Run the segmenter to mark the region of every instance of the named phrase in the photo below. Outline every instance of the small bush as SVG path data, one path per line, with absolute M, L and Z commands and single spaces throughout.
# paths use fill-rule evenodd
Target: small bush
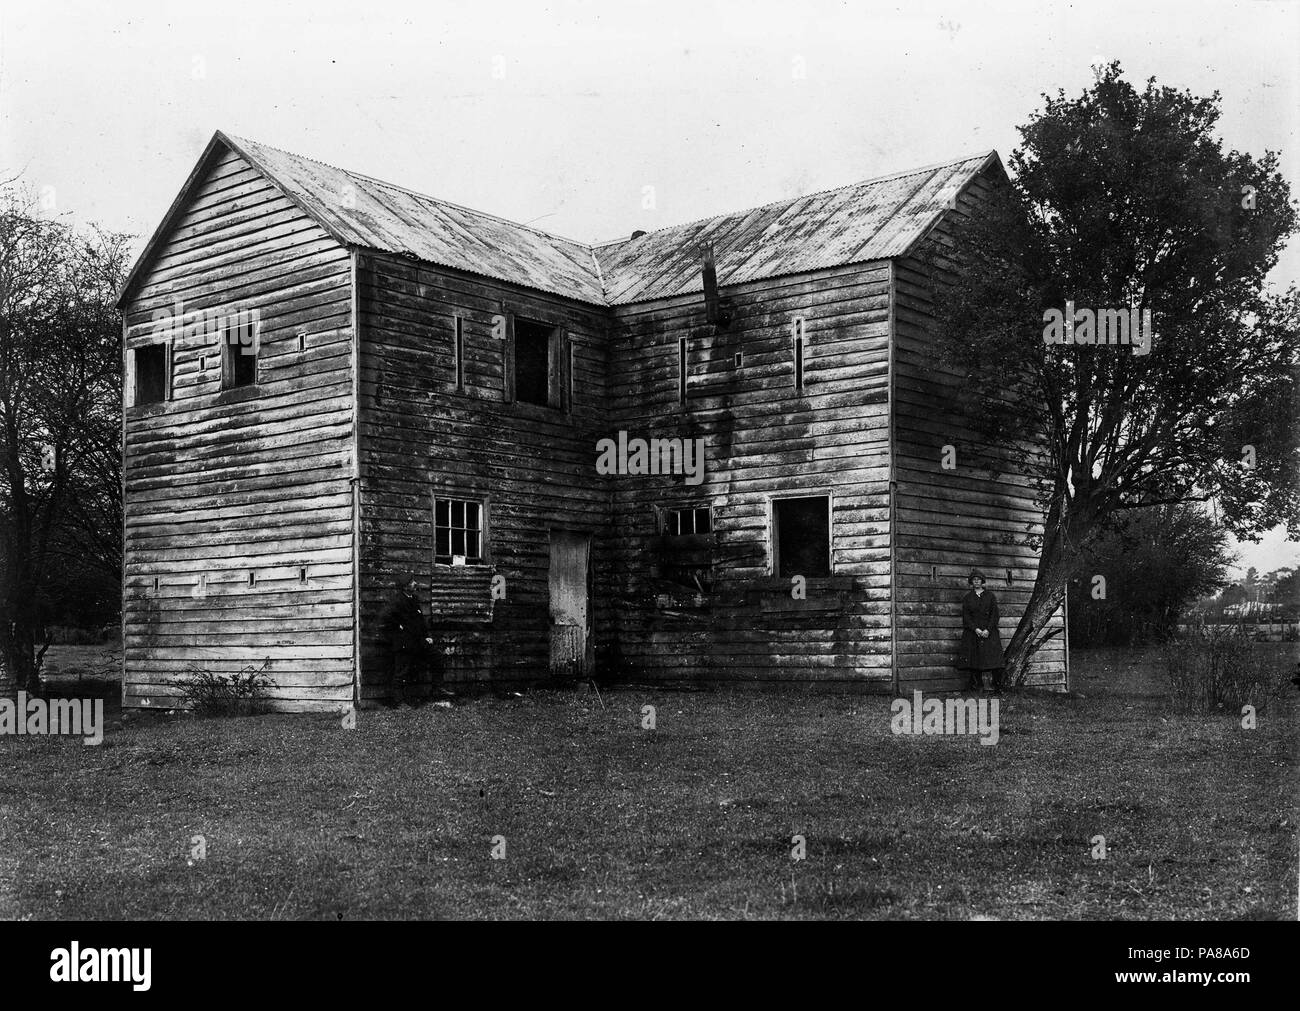
M 269 710 L 269 700 L 265 692 L 277 684 L 265 673 L 270 665 L 269 657 L 260 667 L 248 666 L 236 673 L 227 675 L 214 673 L 192 664 L 188 666 L 186 676 L 170 681 L 180 691 L 180 706 L 197 715 L 214 716 L 238 716 L 259 714 Z
M 1197 714 L 1208 714 L 1224 708 L 1238 713 L 1243 705 L 1252 705 L 1261 713 L 1283 688 L 1283 679 L 1270 663 L 1266 651 L 1247 634 L 1243 626 L 1192 625 L 1181 639 L 1169 641 L 1164 650 L 1167 688 L 1170 699 L 1177 710 Z

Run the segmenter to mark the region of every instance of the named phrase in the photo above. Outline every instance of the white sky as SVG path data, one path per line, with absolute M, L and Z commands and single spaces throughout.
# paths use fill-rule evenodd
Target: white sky
M 1076 94 L 1091 81 L 1091 65 L 1118 57 L 1135 86 L 1154 74 L 1159 83 L 1224 95 L 1220 131 L 1228 149 L 1282 151 L 1282 170 L 1300 196 L 1300 4 L 1286 0 L 1052 3 L 772 0 L 730 4 L 701 0 L 421 3 L 225 1 L 201 5 L 6 0 L 0 10 L 0 170 L 20 170 L 32 189 L 51 188 L 60 211 L 147 239 L 216 128 L 581 240 L 603 240 L 994 148 L 1006 159 L 1044 91 Z M 1300 547 L 1276 536 L 1243 549 L 1242 565 L 1266 570 L 1300 561 Z M 1271 279 L 1281 287 L 1300 276 L 1300 242 L 1294 242 Z M 642 207 L 645 186 L 655 188 L 655 208 Z

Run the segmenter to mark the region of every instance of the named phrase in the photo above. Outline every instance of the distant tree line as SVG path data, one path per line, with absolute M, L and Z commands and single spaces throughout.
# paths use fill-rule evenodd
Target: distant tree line
M 1300 618 L 1300 581 L 1297 577 L 1297 568 L 1282 567 L 1260 575 L 1254 566 L 1247 570 L 1244 580 L 1226 585 L 1218 593 L 1204 597 L 1193 606 L 1193 613 L 1208 620 L 1215 621 L 1249 615 L 1253 612 L 1268 619 L 1293 621 Z

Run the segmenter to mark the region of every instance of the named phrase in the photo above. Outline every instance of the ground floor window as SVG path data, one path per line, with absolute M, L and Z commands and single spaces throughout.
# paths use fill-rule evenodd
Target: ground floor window
M 481 564 L 484 559 L 484 540 L 483 505 L 480 501 L 439 497 L 435 497 L 435 563 L 452 565 Z
M 800 574 L 806 578 L 831 575 L 830 546 L 830 497 L 825 495 L 774 499 L 772 505 L 773 538 L 775 570 L 778 577 L 787 579 Z
M 697 593 L 710 591 L 712 583 L 713 520 L 711 506 L 690 505 L 665 508 L 660 512 L 660 529 L 659 576 L 664 579 L 694 589 Z

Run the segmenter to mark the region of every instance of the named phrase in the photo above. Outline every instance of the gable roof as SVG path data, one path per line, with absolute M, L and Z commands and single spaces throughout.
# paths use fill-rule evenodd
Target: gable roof
M 702 290 L 699 244 L 712 242 L 720 286 L 905 254 L 936 222 L 959 191 L 992 163 L 1000 166 L 996 151 L 643 234 L 633 239 L 589 245 L 218 131 L 129 274 L 118 304 L 125 302 L 184 206 L 190 190 L 202 182 L 206 166 L 223 148 L 236 152 L 271 180 L 286 196 L 343 245 L 390 252 L 602 306 L 627 304 Z
M 605 278 L 607 303 L 618 305 L 702 291 L 700 244 L 712 243 L 720 286 L 905 255 L 937 221 L 960 191 L 991 163 L 1001 164 L 995 151 L 988 153 L 655 231 L 636 238 L 598 246 L 595 251 Z

